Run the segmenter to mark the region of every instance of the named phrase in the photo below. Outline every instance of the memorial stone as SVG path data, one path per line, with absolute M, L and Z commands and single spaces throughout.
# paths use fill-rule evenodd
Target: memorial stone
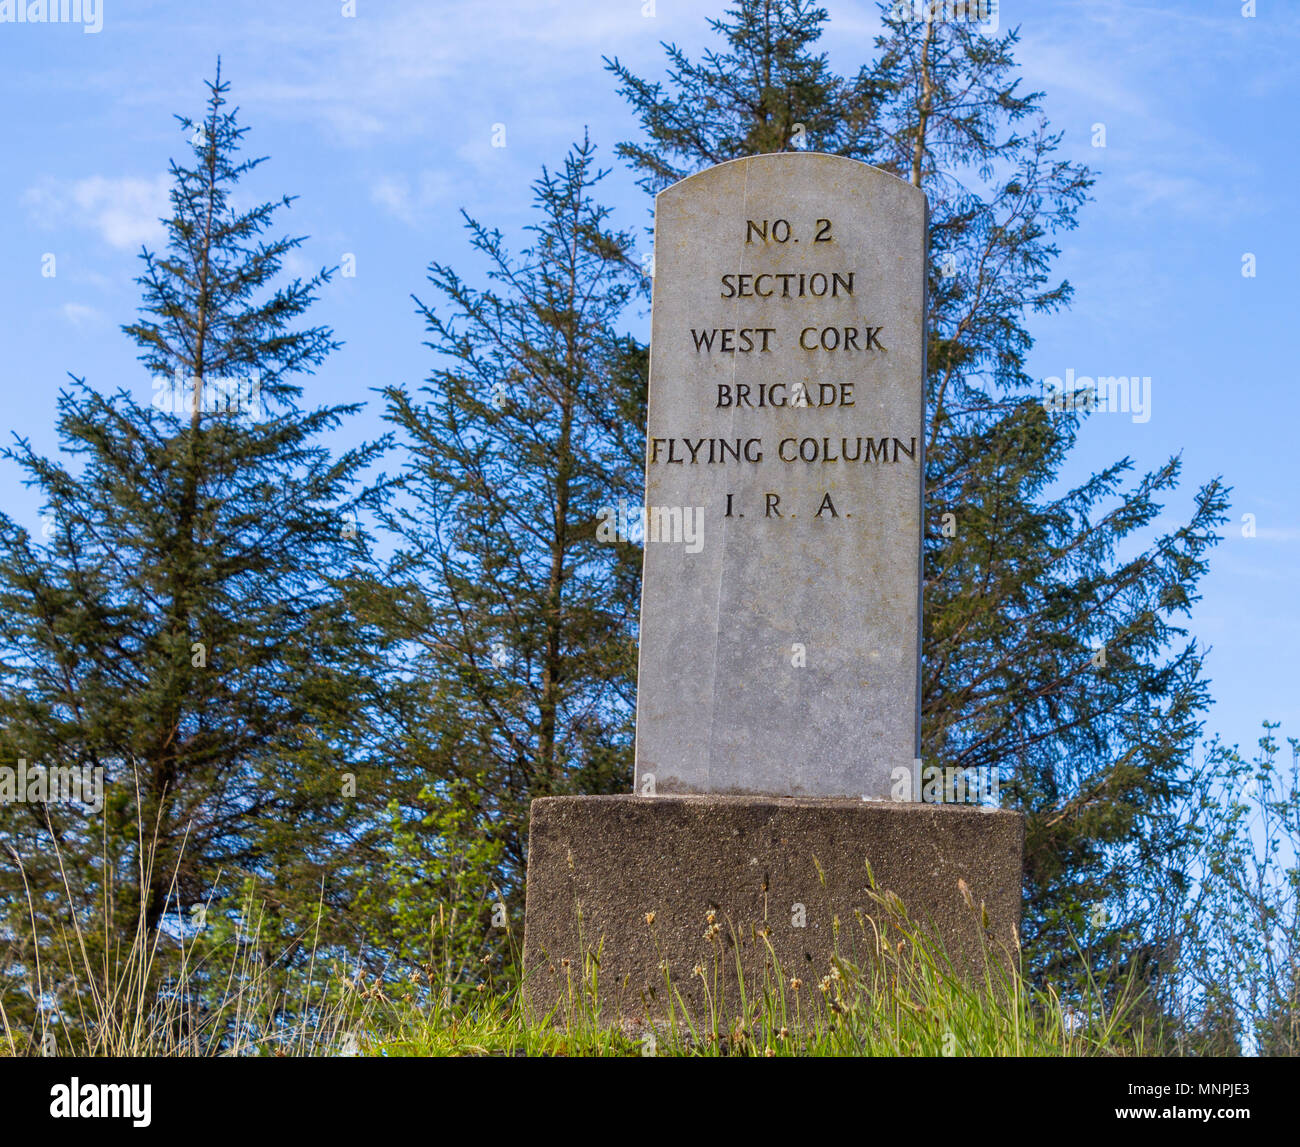
M 925 803 L 918 777 L 927 205 L 919 189 L 864 163 L 824 154 L 780 153 L 727 162 L 668 187 L 657 198 L 646 469 L 635 785 L 632 795 L 539 797 L 531 808 L 524 961 L 533 1011 L 567 1023 L 579 991 L 597 983 L 601 1016 L 661 1020 L 680 1003 L 698 1017 L 737 1005 L 742 989 L 811 994 L 822 975 L 871 962 L 892 926 L 883 905 L 902 903 L 914 924 L 939 940 L 957 972 L 984 983 L 990 959 L 1013 965 L 1020 909 L 1024 824 L 1020 813 L 985 806 Z M 699 969 L 721 969 L 713 986 Z
M 926 204 L 922 192 L 880 169 L 831 155 L 782 153 L 721 164 L 665 190 L 657 199 L 647 447 L 645 545 L 636 746 L 637 793 L 714 793 L 885 799 L 920 795 L 910 772 L 918 753 Z

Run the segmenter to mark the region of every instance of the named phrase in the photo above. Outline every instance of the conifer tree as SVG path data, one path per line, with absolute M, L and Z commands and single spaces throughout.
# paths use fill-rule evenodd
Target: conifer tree
M 927 766 L 998 769 L 1004 803 L 1027 813 L 1025 940 L 1039 975 L 1078 970 L 1076 939 L 1098 971 L 1130 950 L 1135 923 L 1109 908 L 1169 849 L 1163 834 L 1180 830 L 1160 813 L 1174 797 L 1208 700 L 1200 650 L 1178 625 L 1192 603 L 1226 507 L 1226 490 L 1216 478 L 1202 486 L 1188 522 L 1138 549 L 1133 544 L 1178 484 L 1177 457 L 1133 480 L 1129 458 L 1113 463 L 1076 488 L 1049 494 L 1086 411 L 1068 400 L 1052 411 L 1023 367 L 1032 342 L 1026 321 L 1068 305 L 1072 288 L 1052 276 L 1056 234 L 1073 228 L 1094 176 L 1056 154 L 1060 140 L 1040 113 L 1040 94 L 1022 91 L 1015 76 L 1016 30 L 994 35 L 934 4 L 922 20 L 913 5 L 884 4 L 876 56 L 849 79 L 836 75 L 816 48 L 828 14 L 807 0 L 741 0 L 711 26 L 726 44 L 697 63 L 669 44 L 667 81 L 645 81 L 615 59 L 607 62 L 645 135 L 617 148 L 650 193 L 711 164 L 755 153 L 806 148 L 867 160 L 924 190 L 931 206 L 928 344 L 923 670 L 923 759 Z
M 605 174 L 595 167 L 594 146 L 586 139 L 572 148 L 559 171 L 545 170 L 536 183 L 531 245 L 516 257 L 498 232 L 466 216 L 471 245 L 486 264 L 487 287 L 475 287 L 443 261 L 429 267 L 435 301 L 419 304 L 436 358 L 428 384 L 414 394 L 399 386 L 386 389 L 387 413 L 407 453 L 400 493 L 382 517 L 398 547 L 371 615 L 394 649 L 393 726 L 403 731 L 395 753 L 418 766 L 439 796 L 464 801 L 474 825 L 504 847 L 493 879 L 508 898 L 522 891 L 529 801 L 538 796 L 627 790 L 630 785 L 640 550 L 616 525 L 619 502 L 635 505 L 642 478 L 645 349 L 618 332 L 617 323 L 638 282 L 629 236 L 613 230 L 593 191 Z
M 104 770 L 103 808 L 22 800 L 0 809 L 0 950 L 6 1015 L 31 1019 L 38 958 L 45 991 L 89 986 L 78 943 L 66 943 L 75 920 L 89 944 L 89 966 L 108 976 L 138 933 L 146 946 L 160 945 L 155 975 L 166 976 L 171 939 L 238 930 L 231 918 L 248 886 L 268 905 L 261 939 L 267 956 L 314 937 L 323 943 L 345 934 L 348 860 L 371 825 L 344 797 L 349 772 L 360 795 L 380 796 L 384 777 L 349 757 L 357 738 L 354 702 L 366 671 L 365 630 L 348 614 L 338 582 L 366 560 L 357 514 L 376 493 L 360 481 L 383 444 L 366 445 L 334 457 L 320 440 L 356 411 L 357 405 L 306 407 L 299 382 L 339 345 L 328 328 L 300 324 L 332 272 L 282 282 L 282 263 L 304 240 L 264 237 L 290 199 L 243 208 L 235 189 L 263 160 L 239 158 L 242 136 L 218 66 L 201 120 L 178 117 L 193 156 L 173 164 L 166 251 L 141 253 L 141 316 L 125 328 L 154 382 L 104 395 L 79 378 L 58 399 L 61 456 L 43 458 L 23 438 L 5 452 L 44 501 L 47 526 L 39 537 L 0 514 L 0 762 Z M 65 1017 L 95 1013 L 59 996 Z

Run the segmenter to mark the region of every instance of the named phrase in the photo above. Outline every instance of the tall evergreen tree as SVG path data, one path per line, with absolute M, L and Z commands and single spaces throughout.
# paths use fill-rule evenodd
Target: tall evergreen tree
M 39 538 L 0 514 L 0 760 L 6 765 L 104 769 L 103 808 L 22 800 L 0 809 L 0 843 L 11 862 L 0 865 L 0 973 L 7 1017 L 34 1019 L 38 960 L 44 985 L 91 987 L 77 943 L 64 944 L 76 923 L 89 941 L 88 966 L 108 978 L 140 928 L 146 947 L 163 939 L 156 973 L 168 973 L 166 938 L 192 932 L 209 905 L 208 931 L 254 882 L 269 903 L 263 938 L 268 953 L 315 931 L 318 900 L 326 905 L 320 940 L 343 934 L 347 862 L 369 822 L 344 806 L 344 773 L 366 772 L 347 755 L 354 738 L 352 701 L 365 668 L 365 632 L 346 611 L 337 581 L 365 559 L 355 514 L 374 493 L 359 483 L 382 443 L 332 456 L 320 439 L 354 413 L 356 405 L 303 408 L 297 379 L 319 365 L 338 344 L 326 327 L 297 325 L 332 273 L 277 284 L 284 260 L 303 239 L 262 237 L 291 199 L 241 209 L 232 193 L 263 160 L 238 158 L 242 135 L 218 67 L 201 121 L 178 117 L 193 146 L 192 160 L 173 162 L 166 253 L 143 252 L 141 318 L 124 328 L 155 381 L 149 402 L 125 390 L 106 396 L 79 380 L 58 399 L 63 458 L 43 458 L 22 438 L 6 452 L 45 501 L 48 529 Z M 96 1012 L 60 997 L 65 1018 Z M 362 793 L 383 787 L 378 774 L 356 782 Z
M 1025 935 L 1037 971 L 1054 977 L 1076 967 L 1076 939 L 1095 966 L 1110 963 L 1113 937 L 1132 934 L 1135 921 L 1106 910 L 1160 857 L 1175 826 L 1159 814 L 1176 794 L 1182 763 L 1192 748 L 1207 698 L 1200 651 L 1176 623 L 1191 605 L 1226 506 L 1226 489 L 1215 479 L 1199 489 L 1189 521 L 1131 555 L 1137 532 L 1152 524 L 1180 475 L 1177 457 L 1133 482 L 1129 458 L 1112 464 L 1075 489 L 1051 492 L 1083 416 L 1079 410 L 1049 411 L 1024 368 L 1031 314 L 1050 314 L 1069 303 L 1071 286 L 1052 277 L 1056 233 L 1073 228 L 1093 176 L 1055 153 L 1060 143 L 1040 112 L 1040 93 L 1022 92 L 1014 73 L 1015 30 L 992 36 L 965 19 L 915 18 L 913 6 L 884 5 L 876 56 L 851 79 L 835 75 L 815 48 L 828 14 L 807 0 L 740 0 L 723 19 L 710 22 L 727 47 L 695 64 L 670 44 L 668 80 L 648 83 L 616 60 L 606 62 L 639 119 L 646 138 L 618 147 L 650 192 L 713 163 L 759 152 L 811 148 L 872 162 L 925 191 L 931 206 L 928 344 L 923 671 L 923 757 L 927 765 L 998 768 L 1006 803 L 1028 814 Z M 955 537 L 939 529 L 943 514 L 955 516 Z M 1159 937 L 1148 937 L 1147 963 L 1160 948 Z
M 387 412 L 408 452 L 399 495 L 383 516 L 399 547 L 372 609 L 396 656 L 390 718 L 403 735 L 394 752 L 419 765 L 441 800 L 455 794 L 481 829 L 504 846 L 495 878 L 506 895 L 521 892 L 529 801 L 540 795 L 627 790 L 630 784 L 640 549 L 602 526 L 601 510 L 635 502 L 642 478 L 645 349 L 618 333 L 617 323 L 638 281 L 628 236 L 609 229 L 608 212 L 592 195 L 601 178 L 589 140 L 572 148 L 560 171 L 545 170 L 535 185 L 534 241 L 519 257 L 509 253 L 501 234 L 466 216 L 472 247 L 486 262 L 487 287 L 474 287 L 446 263 L 432 263 L 429 276 L 437 301 L 419 304 L 437 360 L 428 384 L 415 394 L 397 386 L 386 390 Z

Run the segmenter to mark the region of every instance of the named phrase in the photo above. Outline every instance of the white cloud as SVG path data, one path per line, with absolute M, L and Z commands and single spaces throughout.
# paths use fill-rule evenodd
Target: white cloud
M 1153 210 L 1165 210 L 1182 215 L 1214 219 L 1245 216 L 1255 207 L 1256 201 L 1243 186 L 1225 187 L 1222 179 L 1206 174 L 1170 174 L 1158 168 L 1147 166 L 1117 176 L 1124 189 L 1123 207 L 1130 214 L 1141 215 Z
M 83 304 L 72 302 L 62 304 L 61 311 L 64 317 L 74 326 L 79 328 L 103 325 L 106 320 L 104 314 L 96 308 Z
M 568 85 L 557 77 L 578 76 L 612 93 L 612 81 L 602 74 L 600 57 L 631 49 L 654 48 L 676 24 L 667 10 L 651 19 L 642 15 L 640 1 L 614 5 L 599 2 L 538 4 L 535 0 L 439 0 L 439 4 L 371 8 L 353 19 L 329 17 L 303 21 L 293 8 L 266 17 L 255 38 L 257 51 L 273 58 L 270 67 L 251 70 L 246 80 L 236 74 L 242 102 L 273 105 L 324 123 L 332 134 L 349 146 L 365 146 L 382 137 L 397 138 L 436 133 L 458 137 L 463 121 L 498 103 L 503 88 L 513 92 L 531 112 L 565 94 Z M 258 75 L 275 75 L 275 80 L 259 81 Z M 704 26 L 693 17 L 686 26 Z
M 151 179 L 128 176 L 115 178 L 97 175 L 74 181 L 44 179 L 24 192 L 20 200 L 35 222 L 46 229 L 73 226 L 94 231 L 107 245 L 120 250 L 135 250 L 143 244 L 156 247 L 161 245 L 165 233 L 159 218 L 167 213 L 170 179 L 165 173 Z
M 409 222 L 411 218 L 410 200 L 411 196 L 409 181 L 400 176 L 382 176 L 371 185 L 371 201 L 387 210 L 399 219 Z
M 425 170 L 418 173 L 414 180 L 403 174 L 383 174 L 372 182 L 370 190 L 371 201 L 405 223 L 414 225 L 423 214 L 433 208 L 444 207 L 454 202 L 454 189 L 450 177 L 444 172 Z
M 1114 205 L 1128 216 L 1144 216 L 1156 209 L 1203 220 L 1219 220 L 1261 211 L 1266 205 L 1265 181 L 1254 156 L 1240 153 L 1236 139 L 1213 130 L 1199 117 L 1175 112 L 1176 107 L 1194 102 L 1208 83 L 1225 81 L 1240 89 L 1246 78 L 1239 75 L 1245 46 L 1250 44 L 1252 75 L 1290 70 L 1293 52 L 1261 31 L 1265 22 L 1241 18 L 1234 4 L 1200 13 L 1194 5 L 1146 5 L 1128 0 L 1071 0 L 1039 18 L 1037 10 L 1024 9 L 1021 44 L 1016 54 L 1027 88 L 1044 90 L 1053 125 L 1067 130 L 1066 153 L 1102 173 L 1103 181 L 1094 192 L 1099 199 L 1122 188 L 1123 200 Z M 1106 126 L 1105 147 L 1090 146 L 1094 123 Z M 1004 12 L 1004 26 L 1021 22 Z

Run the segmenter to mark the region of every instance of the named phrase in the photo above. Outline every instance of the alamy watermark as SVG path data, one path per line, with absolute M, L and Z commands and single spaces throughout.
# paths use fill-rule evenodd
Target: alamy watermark
M 93 34 L 103 30 L 103 9 L 102 0 L 0 0 L 0 23 L 35 24 L 62 23 L 81 24 L 84 33 Z
M 623 542 L 638 544 L 645 542 L 683 544 L 685 553 L 696 554 L 703 549 L 704 507 L 670 506 L 649 507 L 629 504 L 626 499 L 619 497 L 617 506 L 603 506 L 598 509 L 597 517 L 600 522 L 596 531 L 597 541 L 604 544 Z
M 1084 410 L 1108 413 L 1129 412 L 1134 423 L 1146 423 L 1151 415 L 1151 376 L 1098 376 L 1095 380 L 1088 376 L 1076 376 L 1073 368 L 1067 368 L 1064 379 L 1058 376 L 1045 377 L 1042 386 L 1042 401 L 1044 408 L 1050 412 Z
M 261 378 L 256 373 L 246 378 L 232 378 L 216 376 L 199 377 L 186 375 L 178 369 L 170 376 L 154 376 L 151 405 L 160 412 L 178 415 L 200 412 L 214 414 L 242 414 L 253 420 L 263 417 Z
M 989 766 L 951 767 L 926 766 L 921 771 L 921 799 L 924 803 L 969 804 L 979 804 L 1000 807 L 999 769 Z
M 963 22 L 977 24 L 982 32 L 996 32 L 999 27 L 999 16 L 1000 0 L 893 0 L 888 14 L 894 19 L 936 23 L 947 23 Z
M 890 800 L 897 802 L 918 801 L 933 804 L 970 804 L 996 808 L 1000 806 L 1000 772 L 995 766 L 924 766 L 920 759 L 914 759 L 911 767 L 899 766 L 892 770 Z M 880 799 L 864 796 L 863 800 Z
M 51 768 L 40 764 L 29 764 L 25 758 L 20 758 L 16 767 L 0 766 L 0 804 L 19 803 L 81 803 L 92 813 L 99 813 L 104 805 L 104 768 L 100 766 L 56 766 Z
M 149 1127 L 151 1123 L 151 1084 L 120 1084 L 81 1082 L 78 1076 L 72 1076 L 67 1084 L 54 1084 L 50 1090 L 50 1116 L 55 1119 L 84 1118 L 130 1120 L 135 1127 Z

